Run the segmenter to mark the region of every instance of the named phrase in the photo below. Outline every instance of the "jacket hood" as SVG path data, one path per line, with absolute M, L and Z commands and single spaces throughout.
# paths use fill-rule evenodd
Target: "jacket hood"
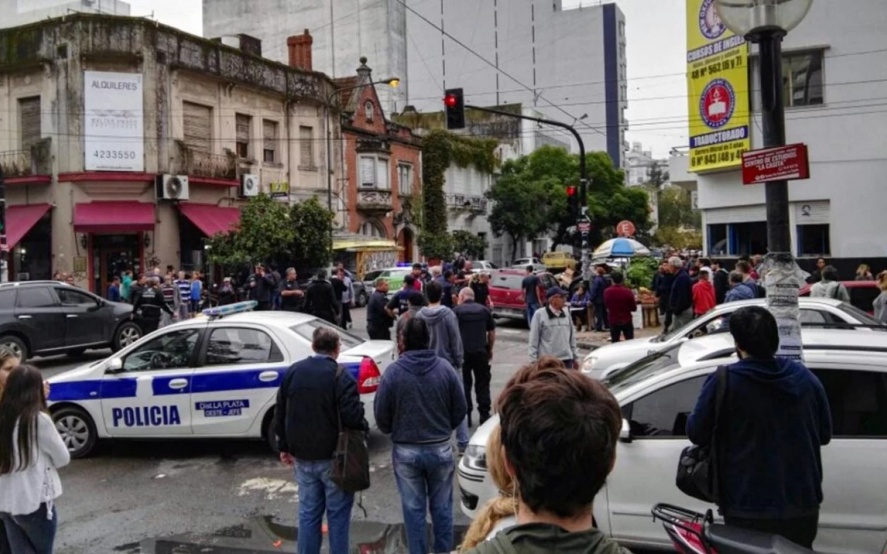
M 536 523 L 517 526 L 497 534 L 495 538 L 485 544 L 483 548 L 478 548 L 478 552 L 529 553 L 547 553 L 554 552 L 576 554 L 620 554 L 629 552 L 619 546 L 616 542 L 609 539 L 596 529 L 574 533 L 570 533 L 555 525 Z
M 806 374 L 808 370 L 801 364 L 794 360 L 786 358 L 764 359 L 746 358 L 730 366 L 730 370 L 759 382 L 764 385 L 779 390 L 792 397 L 799 397 L 807 378 Z
M 423 375 L 429 373 L 440 365 L 440 359 L 434 350 L 416 350 L 404 352 L 395 363 L 410 373 L 417 375 Z
M 424 307 L 418 312 L 422 318 L 427 320 L 431 323 L 438 323 L 443 321 L 447 316 L 447 314 L 453 312 L 448 307 L 441 305 L 432 307 L 428 306 Z

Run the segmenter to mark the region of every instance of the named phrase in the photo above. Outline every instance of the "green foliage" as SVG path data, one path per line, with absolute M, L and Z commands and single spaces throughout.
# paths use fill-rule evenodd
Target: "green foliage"
M 445 260 L 450 258 L 454 252 L 452 236 L 446 233 L 433 234 L 423 231 L 419 236 L 417 241 L 421 254 L 429 259 L 434 259 Z
M 481 259 L 484 257 L 488 244 L 484 238 L 468 231 L 462 230 L 457 230 L 452 233 L 453 248 L 453 252 L 460 252 L 469 259 Z
M 699 211 L 692 208 L 692 198 L 690 192 L 677 186 L 669 186 L 663 188 L 659 194 L 659 225 L 665 227 L 701 229 L 701 215 Z
M 658 270 L 660 261 L 656 258 L 649 257 L 645 258 L 635 258 L 631 260 L 626 272 L 626 279 L 632 289 L 641 287 L 650 288 L 652 283 L 653 278 Z
M 681 229 L 671 226 L 660 226 L 652 238 L 653 243 L 659 246 L 668 246 L 677 249 L 702 249 L 702 236 L 701 231 Z
M 623 220 L 633 221 L 639 236 L 645 235 L 650 227 L 650 213 L 648 192 L 642 187 L 627 187 L 625 183 L 624 172 L 613 167 L 611 160 L 605 152 L 595 152 L 585 155 L 591 182 L 589 186 L 588 211 L 594 227 L 591 239 L 592 245 L 614 236 L 616 224 Z
M 290 221 L 295 231 L 290 251 L 297 267 L 325 267 L 332 259 L 332 247 L 330 231 L 333 215 L 315 196 L 306 201 L 294 204 L 290 208 Z

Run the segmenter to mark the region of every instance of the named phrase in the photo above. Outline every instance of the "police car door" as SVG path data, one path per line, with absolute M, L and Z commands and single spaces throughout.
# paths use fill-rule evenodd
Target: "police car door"
M 160 437 L 192 434 L 190 402 L 192 371 L 201 332 L 199 328 L 183 329 L 179 328 L 160 334 L 151 340 L 126 353 L 122 358 L 122 368 L 117 372 L 105 374 L 102 382 L 101 403 L 105 426 L 111 436 L 155 436 Z
M 249 433 L 258 437 L 262 430 L 260 418 L 274 401 L 283 374 L 288 366 L 283 350 L 271 333 L 258 327 L 246 324 L 227 324 L 223 320 L 207 329 L 208 334 L 202 364 L 195 370 L 192 393 L 192 426 L 196 435 L 243 435 Z

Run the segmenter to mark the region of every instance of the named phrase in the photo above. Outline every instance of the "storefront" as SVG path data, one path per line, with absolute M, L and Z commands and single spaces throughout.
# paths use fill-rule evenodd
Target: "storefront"
M 388 240 L 349 234 L 349 235 L 334 237 L 333 246 L 335 263 L 341 262 L 348 268 L 353 268 L 354 272 L 361 278 L 369 271 L 388 268 L 396 266 L 401 248 L 393 241 Z
M 31 205 L 9 206 L 6 210 L 8 261 L 8 280 L 48 280 L 52 277 L 51 259 L 52 245 L 51 206 L 47 204 L 35 204 Z

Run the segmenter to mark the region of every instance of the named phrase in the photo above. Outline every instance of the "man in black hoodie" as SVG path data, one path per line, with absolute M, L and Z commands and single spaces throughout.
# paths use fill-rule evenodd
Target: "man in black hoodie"
M 326 270 L 322 269 L 317 272 L 316 277 L 309 285 L 305 295 L 305 311 L 310 314 L 325 320 L 335 325 L 338 323 L 338 319 L 339 309 L 334 290 L 332 285 L 327 279 L 327 274 Z
M 719 507 L 727 524 L 782 536 L 810 549 L 817 533 L 819 508 L 823 498 L 821 448 L 831 440 L 831 421 L 829 404 L 823 387 L 815 375 L 798 361 L 775 357 L 779 344 L 778 326 L 772 314 L 763 307 L 752 306 L 739 309 L 730 318 L 730 328 L 740 361 L 727 367 L 726 395 L 720 412 L 717 438 L 720 491 Z M 715 372 L 705 382 L 696 406 L 687 422 L 687 436 L 695 444 L 703 446 L 711 444 L 714 424 L 717 377 Z
M 464 288 L 459 294 L 459 304 L 454 310 L 458 323 L 464 351 L 462 371 L 467 407 L 469 427 L 471 423 L 472 404 L 471 397 L 472 382 L 475 387 L 480 425 L 490 418 L 491 404 L 490 382 L 491 378 L 491 363 L 495 339 L 495 325 L 491 312 L 487 307 L 476 302 L 474 291 L 470 288 Z

